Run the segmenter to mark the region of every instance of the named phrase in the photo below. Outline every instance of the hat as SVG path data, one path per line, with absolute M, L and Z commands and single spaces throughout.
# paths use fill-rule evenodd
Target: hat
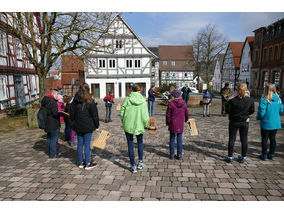
M 180 97 L 181 93 L 181 91 L 176 89 L 171 92 L 171 97 L 172 95 L 175 99 L 176 98 Z

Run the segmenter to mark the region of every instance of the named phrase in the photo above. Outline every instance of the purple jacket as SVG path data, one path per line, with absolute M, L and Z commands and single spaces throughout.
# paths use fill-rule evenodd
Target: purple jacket
M 188 120 L 188 110 L 186 104 L 182 99 L 178 98 L 169 103 L 166 114 L 166 125 L 168 125 L 170 127 L 168 128 L 171 133 L 183 133 L 184 126 L 184 122 L 187 122 Z

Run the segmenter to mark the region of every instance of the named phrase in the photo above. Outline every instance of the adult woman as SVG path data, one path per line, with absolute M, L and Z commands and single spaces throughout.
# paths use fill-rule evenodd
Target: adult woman
M 155 86 L 153 86 L 149 89 L 148 94 L 148 108 L 149 116 L 154 116 L 154 109 L 156 94 L 155 90 Z
M 147 108 L 147 104 L 145 98 L 140 94 L 141 88 L 137 83 L 132 86 L 132 91 L 130 96 L 126 97 L 123 102 L 121 107 L 120 116 L 123 124 L 123 128 L 125 132 L 127 140 L 128 146 L 128 152 L 130 160 L 132 173 L 137 173 L 137 168 L 141 169 L 146 165 L 143 161 L 143 134 L 148 125 L 149 117 Z M 135 161 L 134 150 L 133 135 L 136 135 L 137 140 L 138 144 L 138 152 L 139 162 L 136 167 Z
M 233 160 L 233 153 L 234 145 L 236 138 L 237 131 L 239 130 L 242 147 L 241 155 L 238 156 L 238 162 L 243 163 L 246 159 L 247 150 L 248 148 L 247 139 L 249 124 L 249 115 L 254 114 L 254 103 L 252 99 L 248 95 L 247 83 L 240 83 L 237 88 L 237 94 L 228 100 L 226 107 L 226 111 L 229 115 L 229 137 L 228 152 L 228 156 L 225 160 L 230 164 Z
M 275 136 L 276 138 L 277 129 L 281 129 L 281 121 L 280 116 L 283 112 L 283 106 L 281 100 L 278 95 L 277 92 L 276 88 L 274 84 L 267 84 L 264 90 L 264 93 L 262 98 L 260 99 L 259 104 L 257 118 L 260 122 L 262 142 L 262 155 L 260 155 L 260 159 L 264 160 L 269 159 L 273 159 L 275 155 L 276 141 Z M 267 147 L 268 137 L 270 141 L 270 147 L 269 154 L 267 154 Z
M 74 99 L 71 105 L 70 117 L 71 121 L 71 126 L 75 131 L 77 135 L 78 142 L 77 147 L 78 158 L 79 168 L 84 168 L 87 170 L 94 168 L 96 165 L 96 163 L 92 163 L 91 160 L 90 143 L 93 131 L 99 127 L 99 121 L 98 112 L 96 104 L 92 99 L 90 93 L 90 89 L 88 84 L 84 83 L 79 90 L 75 95 Z M 84 146 L 85 158 L 85 162 L 83 159 L 83 148 Z

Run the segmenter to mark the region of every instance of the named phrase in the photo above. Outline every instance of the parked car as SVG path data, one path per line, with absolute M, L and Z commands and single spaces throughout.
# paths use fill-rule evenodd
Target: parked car
M 194 87 L 189 87 L 192 93 L 199 93 L 199 91 Z

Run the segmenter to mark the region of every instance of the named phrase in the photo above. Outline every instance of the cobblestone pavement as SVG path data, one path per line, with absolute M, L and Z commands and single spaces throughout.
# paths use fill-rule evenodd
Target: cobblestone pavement
M 277 136 L 276 161 L 262 161 L 257 158 L 261 150 L 259 122 L 255 118 L 255 114 L 251 119 L 248 138 L 249 146 L 247 162 L 240 164 L 235 161 L 231 164 L 222 161 L 227 154 L 228 132 L 228 117 L 220 117 L 220 100 L 214 99 L 211 117 L 202 118 L 201 109 L 189 109 L 190 117 L 196 119 L 199 132 L 198 136 L 190 136 L 187 128 L 183 136 L 183 160 L 169 160 L 169 133 L 165 125 L 165 108 L 156 104 L 156 114 L 159 129 L 157 135 L 144 134 L 144 159 L 147 165 L 144 169 L 135 174 L 131 174 L 125 135 L 122 129 L 118 111 L 113 108 L 112 112 L 113 122 L 109 123 L 100 122 L 100 128 L 111 132 L 111 136 L 107 142 L 106 150 L 93 149 L 92 157 L 99 165 L 92 170 L 87 171 L 80 169 L 76 166 L 76 148 L 69 146 L 66 142 L 57 148 L 62 157 L 56 160 L 49 160 L 47 154 L 47 147 L 44 131 L 37 129 L 20 128 L 16 131 L 0 135 L 0 200 L 45 200 L 64 201 L 122 200 L 126 201 L 131 200 L 170 200 L 228 200 L 249 201 L 284 200 L 284 129 L 279 130 Z M 101 119 L 105 116 L 104 103 L 100 100 L 98 106 Z M 238 136 L 235 146 L 235 158 L 240 152 L 240 144 Z M 96 138 L 98 133 L 94 131 L 93 138 Z M 136 160 L 138 154 L 135 148 Z

